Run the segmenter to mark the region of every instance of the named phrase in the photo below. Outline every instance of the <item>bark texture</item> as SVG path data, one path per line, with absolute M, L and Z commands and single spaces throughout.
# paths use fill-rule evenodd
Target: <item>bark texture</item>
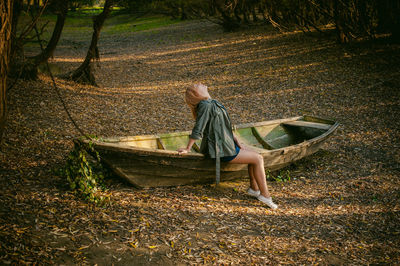
M 10 58 L 11 38 L 11 29 L 13 1 L 11 0 L 4 0 L 0 2 L 0 59 L 0 142 L 3 135 L 7 114 L 7 100 L 6 96 L 7 88 L 7 78 L 9 62 Z

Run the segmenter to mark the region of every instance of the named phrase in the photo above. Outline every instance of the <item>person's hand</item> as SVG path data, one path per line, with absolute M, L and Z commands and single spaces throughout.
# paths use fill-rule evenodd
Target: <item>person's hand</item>
M 191 151 L 189 149 L 185 148 L 179 148 L 178 150 L 177 148 L 178 154 L 183 154 L 188 153 Z
M 233 136 L 234 140 L 234 141 L 240 149 L 243 149 L 243 147 L 241 143 L 240 143 L 236 137 L 237 136 Z
M 237 141 L 237 144 L 240 149 L 243 149 L 243 147 L 241 143 Z

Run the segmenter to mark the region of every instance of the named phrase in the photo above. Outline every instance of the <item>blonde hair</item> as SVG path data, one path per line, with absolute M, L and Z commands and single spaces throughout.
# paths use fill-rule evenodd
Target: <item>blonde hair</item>
M 197 115 L 197 107 L 198 103 L 202 100 L 206 100 L 211 98 L 209 94 L 206 86 L 202 84 L 195 84 L 186 89 L 185 96 L 185 101 L 188 105 L 190 108 L 194 118 L 196 119 Z

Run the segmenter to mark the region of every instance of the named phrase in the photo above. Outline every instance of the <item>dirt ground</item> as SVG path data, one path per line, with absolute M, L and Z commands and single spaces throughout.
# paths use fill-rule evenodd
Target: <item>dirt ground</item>
M 86 133 L 102 136 L 133 135 L 190 130 L 193 124 L 189 110 L 184 104 L 182 93 L 186 85 L 199 81 L 208 85 L 212 96 L 225 104 L 234 123 L 254 122 L 308 114 L 337 120 L 341 125 L 321 151 L 289 167 L 291 182 L 278 182 L 269 180 L 268 184 L 279 209 L 273 212 L 245 194 L 248 184 L 247 178 L 219 185 L 202 185 L 139 190 L 116 178 L 108 181 L 112 205 L 105 208 L 96 207 L 80 199 L 70 191 L 66 181 L 56 173 L 64 164 L 77 132 L 69 120 L 46 74 L 33 82 L 20 81 L 9 93 L 9 117 L 0 155 L 0 264 L 180 265 L 193 264 L 321 264 L 325 265 L 400 264 L 400 118 L 400 45 L 381 40 L 348 45 L 337 45 L 333 36 L 305 35 L 301 32 L 280 33 L 269 27 L 224 34 L 218 26 L 205 21 L 190 21 L 157 29 L 127 34 L 103 34 L 99 45 L 101 59 L 95 73 L 99 87 L 84 86 L 57 78 L 57 83 L 73 117 Z M 63 36 L 51 63 L 55 73 L 64 73 L 77 67 L 85 55 L 91 34 Z

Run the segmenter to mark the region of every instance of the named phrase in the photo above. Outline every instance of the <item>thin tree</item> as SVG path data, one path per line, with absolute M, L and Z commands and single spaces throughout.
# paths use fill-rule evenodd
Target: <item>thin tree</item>
M 74 71 L 72 73 L 68 74 L 69 78 L 77 82 L 89 84 L 96 86 L 95 78 L 92 71 L 92 61 L 99 58 L 98 46 L 97 46 L 100 35 L 101 30 L 103 26 L 104 22 L 110 13 L 113 2 L 113 0 L 106 0 L 104 6 L 103 11 L 99 14 L 93 18 L 93 31 L 91 43 L 88 50 L 86 57 L 82 64 Z
M 7 80 L 8 68 L 10 59 L 11 37 L 12 12 L 13 6 L 13 0 L 2 0 L 0 3 L 0 141 L 2 138 L 6 121 L 7 111 L 7 103 L 6 99 L 7 85 Z
M 33 6 L 28 8 L 32 17 L 32 21 L 22 32 L 19 37 L 16 37 L 16 25 L 18 21 L 18 17 L 22 10 L 22 2 L 19 0 L 14 2 L 14 15 L 12 29 L 14 39 L 12 41 L 13 48 L 12 53 L 13 63 L 11 67 L 9 76 L 16 78 L 29 79 L 37 79 L 38 73 L 38 66 L 42 63 L 46 62 L 53 54 L 59 41 L 65 22 L 68 10 L 68 1 L 62 0 L 46 0 L 41 8 L 37 2 L 35 5 L 37 11 L 34 15 Z M 45 49 L 35 56 L 27 58 L 25 58 L 23 51 L 23 45 L 26 41 L 27 36 L 32 30 L 37 28 L 37 23 L 47 6 L 52 11 L 57 15 L 57 20 L 51 37 Z
M 29 59 L 33 60 L 34 65 L 37 66 L 40 64 L 45 62 L 52 56 L 60 38 L 65 22 L 68 11 L 68 1 L 62 0 L 56 0 L 52 3 L 52 6 L 50 6 L 54 8 L 54 10 L 57 15 L 57 20 L 51 37 L 45 49 L 39 54 Z

